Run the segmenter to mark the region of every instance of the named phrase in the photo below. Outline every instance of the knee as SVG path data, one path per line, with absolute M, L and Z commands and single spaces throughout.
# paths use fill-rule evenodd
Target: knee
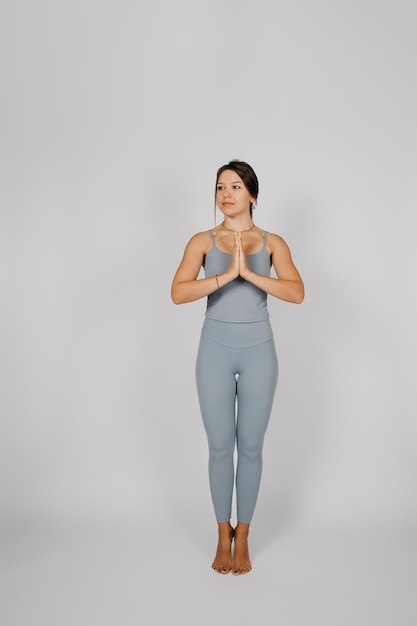
M 251 459 L 257 459 L 262 457 L 263 442 L 264 438 L 256 438 L 238 437 L 237 447 L 239 456 L 243 455 L 244 456 Z
M 234 442 L 228 441 L 209 441 L 209 452 L 211 460 L 219 461 L 233 457 L 234 451 Z

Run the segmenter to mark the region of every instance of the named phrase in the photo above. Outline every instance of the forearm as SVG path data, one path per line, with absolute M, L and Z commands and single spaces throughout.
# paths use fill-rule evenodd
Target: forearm
M 207 296 L 216 291 L 222 287 L 233 279 L 227 272 L 221 275 L 188 281 L 176 282 L 172 285 L 171 294 L 172 299 L 175 304 L 181 304 L 191 302 Z
M 285 301 L 298 304 L 302 302 L 304 298 L 304 286 L 302 280 L 290 280 L 261 275 L 251 272 L 244 276 L 245 280 L 253 284 L 260 289 L 275 297 Z

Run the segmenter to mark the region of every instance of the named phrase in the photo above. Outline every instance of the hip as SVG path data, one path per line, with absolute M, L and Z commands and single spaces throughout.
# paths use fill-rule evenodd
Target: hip
M 201 336 L 224 346 L 237 349 L 255 346 L 269 341 L 273 341 L 273 331 L 269 319 L 255 322 L 226 322 L 205 318 L 201 332 Z

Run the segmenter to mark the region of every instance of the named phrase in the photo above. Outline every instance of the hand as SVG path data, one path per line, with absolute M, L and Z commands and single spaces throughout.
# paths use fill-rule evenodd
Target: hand
M 240 236 L 240 233 L 234 233 L 234 245 L 232 253 L 229 267 L 226 273 L 230 276 L 231 280 L 232 280 L 239 276 L 240 268 L 240 247 L 238 241 L 238 236 Z
M 242 278 L 246 279 L 250 275 L 252 271 L 248 265 L 247 256 L 244 250 L 243 246 L 241 233 L 236 233 L 237 237 L 236 239 L 239 253 L 239 274 Z

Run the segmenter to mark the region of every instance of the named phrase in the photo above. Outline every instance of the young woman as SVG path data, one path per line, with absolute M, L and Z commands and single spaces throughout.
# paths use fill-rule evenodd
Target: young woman
M 207 306 L 197 358 L 196 373 L 198 396 L 209 448 L 209 482 L 218 528 L 218 545 L 212 568 L 219 573 L 245 574 L 251 570 L 248 543 L 248 533 L 258 494 L 262 470 L 262 453 L 263 441 L 271 410 L 278 376 L 278 365 L 267 305 L 267 294 L 292 303 L 302 303 L 304 296 L 303 282 L 294 264 L 287 244 L 280 236 L 265 231 L 253 223 L 252 214 L 258 195 L 258 180 L 251 166 L 244 162 L 235 160 L 221 167 L 217 172 L 215 197 L 217 205 L 224 217 L 223 222 L 211 230 L 195 234 L 188 243 L 172 284 L 171 296 L 176 305 L 207 297 Z M 236 488 L 237 524 L 235 528 L 230 524 L 234 483 Z M 203 265 L 206 278 L 197 278 Z M 237 450 L 236 473 L 234 466 L 235 445 Z M 277 277 L 270 276 L 272 264 Z

